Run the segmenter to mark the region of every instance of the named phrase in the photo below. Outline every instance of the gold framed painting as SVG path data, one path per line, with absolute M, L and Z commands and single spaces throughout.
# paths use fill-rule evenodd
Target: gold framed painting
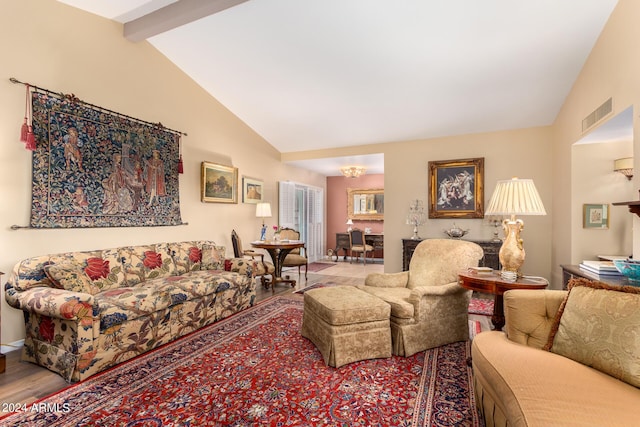
M 609 229 L 609 204 L 583 204 L 583 228 L 598 229 Z
M 243 182 L 242 199 L 243 203 L 248 203 L 255 204 L 263 201 L 264 185 L 264 181 L 244 176 L 243 177 Z
M 430 189 L 429 206 L 429 218 L 484 218 L 484 158 L 465 159 L 429 162 L 429 185 Z
M 234 167 L 203 161 L 201 168 L 201 202 L 228 203 L 237 203 L 238 183 L 238 169 Z

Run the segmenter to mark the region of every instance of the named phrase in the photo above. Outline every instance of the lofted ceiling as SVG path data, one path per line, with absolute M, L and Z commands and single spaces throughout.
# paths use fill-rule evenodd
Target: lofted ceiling
M 123 24 L 123 36 L 133 41 L 146 40 L 282 153 L 293 152 L 551 125 L 618 0 L 547 0 L 527 1 L 499 0 L 247 0 L 57 0 Z M 382 154 L 348 158 L 300 161 L 294 164 L 329 175 L 338 175 L 337 166 L 359 161 L 372 171 L 383 171 Z

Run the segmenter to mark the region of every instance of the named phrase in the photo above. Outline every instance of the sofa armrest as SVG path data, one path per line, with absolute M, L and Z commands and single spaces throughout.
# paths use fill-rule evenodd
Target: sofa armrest
M 532 347 L 540 349 L 546 344 L 557 312 L 567 292 L 558 290 L 511 290 L 504 293 L 504 310 L 506 322 L 505 329 L 508 338 L 512 341 Z
M 390 288 L 395 287 L 406 287 L 408 282 L 409 272 L 405 271 L 406 272 L 392 273 L 371 273 L 366 276 L 365 281 L 365 286 L 380 287 L 386 287 Z
M 79 321 L 84 325 L 91 325 L 94 318 L 94 296 L 86 293 L 75 292 L 49 287 L 35 287 L 22 291 L 18 291 L 11 287 L 6 289 L 5 298 L 8 304 L 13 307 L 21 310 L 55 318 L 66 320 L 75 320 Z
M 256 265 L 257 262 L 262 262 L 257 260 L 253 258 L 231 258 L 225 260 L 225 270 L 237 273 L 241 275 L 246 276 L 250 278 L 254 277 L 257 270 Z

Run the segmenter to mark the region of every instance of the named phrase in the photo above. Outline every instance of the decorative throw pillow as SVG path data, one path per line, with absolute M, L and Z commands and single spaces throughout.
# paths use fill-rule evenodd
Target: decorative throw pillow
M 45 275 L 51 280 L 55 287 L 75 292 L 87 293 L 93 295 L 99 292 L 99 288 L 93 284 L 89 277 L 80 266 L 73 264 L 49 264 L 44 267 Z
M 640 288 L 629 286 L 613 286 L 600 282 L 583 279 L 573 279 L 569 284 L 569 291 L 558 312 L 545 349 L 561 355 L 608 374 L 636 387 L 640 387 L 640 311 Z
M 204 244 L 202 247 L 202 264 L 201 269 L 206 270 L 224 270 L 226 249 L 224 246 L 219 246 Z

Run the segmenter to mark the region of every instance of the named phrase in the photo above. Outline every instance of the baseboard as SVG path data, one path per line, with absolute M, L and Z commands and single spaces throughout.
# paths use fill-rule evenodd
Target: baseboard
M 11 343 L 0 345 L 0 353 L 7 353 L 13 351 L 19 350 L 23 347 L 24 343 L 24 339 Z

